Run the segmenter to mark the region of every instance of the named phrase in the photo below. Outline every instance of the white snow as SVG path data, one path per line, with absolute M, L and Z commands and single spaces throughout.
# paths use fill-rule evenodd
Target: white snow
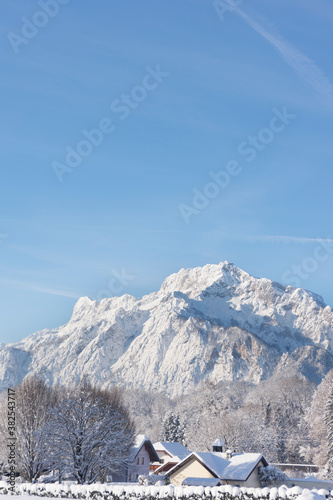
M 301 494 L 297 497 L 297 500 L 326 500 L 326 498 L 324 495 L 320 495 L 320 494 L 313 491 L 307 490 L 303 490 Z
M 175 442 L 157 442 L 153 444 L 153 445 L 156 451 L 164 451 L 171 455 L 172 457 L 172 461 L 176 461 L 179 462 L 182 460 L 192 452 L 186 447 L 179 443 Z
M 244 481 L 246 480 L 253 470 L 263 457 L 261 454 L 253 453 L 234 454 L 230 459 L 226 459 L 226 454 L 217 452 L 196 452 L 192 454 L 195 456 L 221 479 L 227 480 Z
M 80 485 L 73 484 L 69 486 L 61 484 L 38 484 L 24 483 L 17 486 L 17 492 L 22 493 L 19 495 L 11 495 L 5 494 L 0 497 L 5 500 L 26 500 L 36 499 L 36 496 L 62 498 L 79 498 L 88 500 L 92 498 L 92 492 L 99 492 L 104 498 L 130 500 L 140 498 L 144 500 L 148 500 L 152 498 L 160 499 L 165 498 L 188 498 L 193 500 L 197 500 L 201 497 L 204 500 L 208 500 L 214 498 L 223 498 L 226 494 L 230 498 L 255 498 L 265 500 L 269 499 L 273 500 L 277 498 L 286 498 L 292 500 L 322 500 L 326 499 L 324 491 L 316 490 L 302 489 L 298 487 L 290 488 L 283 486 L 279 488 L 254 488 L 238 487 L 230 485 L 216 486 L 175 486 L 171 485 L 167 486 L 140 486 L 136 484 L 102 484 Z M 205 477 L 204 481 L 209 482 Z
M 6 494 L 1 496 L 0 498 L 3 500 L 36 500 L 36 496 L 28 495 L 15 495 L 9 494 L 11 495 Z
M 201 485 L 207 487 L 207 486 L 212 487 L 219 485 L 221 485 L 221 480 L 214 478 L 207 478 L 191 477 L 187 477 L 182 483 L 182 485 L 187 486 L 199 486 Z
M 224 442 L 221 438 L 217 438 L 211 445 L 211 447 L 224 447 L 225 443 Z
M 218 265 L 210 265 L 181 271 L 168 277 L 158 291 L 138 299 L 128 295 L 107 299 L 97 302 L 85 297 L 79 299 L 67 324 L 55 329 L 38 332 L 19 342 L 0 347 L 0 389 L 17 385 L 29 373 L 40 376 L 50 384 L 74 385 L 86 374 L 91 383 L 107 387 L 116 382 L 132 387 L 139 386 L 148 390 L 164 391 L 171 396 L 177 396 L 193 390 L 201 380 L 213 381 L 243 379 L 250 382 L 257 383 L 273 374 L 274 370 L 299 369 L 300 364 L 306 376 L 307 359 L 312 356 L 311 363 L 320 370 L 331 367 L 325 349 L 333 354 L 333 312 L 318 295 L 299 289 L 283 286 L 264 278 L 257 279 L 226 261 Z

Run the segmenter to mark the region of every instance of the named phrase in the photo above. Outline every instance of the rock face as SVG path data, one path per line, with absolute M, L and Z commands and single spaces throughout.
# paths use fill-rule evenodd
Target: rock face
M 140 387 L 150 390 L 163 391 L 173 397 L 192 391 L 201 380 L 216 382 L 223 380 L 243 380 L 256 383 L 278 373 L 298 374 L 318 383 L 333 366 L 333 313 L 331 307 L 325 305 L 321 297 L 305 290 L 282 285 L 266 279 L 257 279 L 229 263 L 224 263 L 180 271 L 166 278 L 159 291 L 137 299 L 129 295 L 107 299 L 97 302 L 85 297 L 80 299 L 75 306 L 72 317 L 67 324 L 56 329 L 38 332 L 17 343 L 0 346 L 0 388 L 13 387 L 29 374 L 41 377 L 51 385 L 56 384 L 70 385 L 78 383 L 85 374 L 92 383 L 107 387 L 117 383 L 130 387 Z

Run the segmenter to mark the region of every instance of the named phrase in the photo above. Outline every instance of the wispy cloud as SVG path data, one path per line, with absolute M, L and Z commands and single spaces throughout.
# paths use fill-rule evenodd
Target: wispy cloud
M 6 279 L 0 279 L 0 283 L 15 287 L 16 288 L 35 292 L 48 294 L 66 297 L 78 299 L 83 295 L 75 292 L 64 290 L 60 290 L 52 288 L 41 286 L 37 284 L 28 283 L 21 281 Z
M 265 26 L 263 21 L 258 22 L 248 15 L 241 9 L 238 7 L 234 7 L 236 13 L 252 28 L 272 45 L 278 51 L 281 56 L 297 75 L 312 87 L 316 92 L 320 94 L 333 106 L 333 86 L 322 70 L 307 56 L 277 33 L 272 34 L 272 26 Z
M 308 243 L 333 242 L 333 239 L 329 238 L 321 238 L 299 237 L 294 236 L 276 235 L 257 235 L 255 236 L 235 236 L 234 239 L 240 239 L 250 241 L 262 241 L 274 243 L 299 243 L 301 244 Z

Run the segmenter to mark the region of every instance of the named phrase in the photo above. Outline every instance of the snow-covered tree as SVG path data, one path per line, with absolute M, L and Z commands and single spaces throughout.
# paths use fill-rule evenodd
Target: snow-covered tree
M 124 390 L 124 403 L 128 409 L 131 417 L 135 422 L 136 430 L 138 434 L 144 434 L 150 437 L 151 441 L 154 442 L 161 440 L 161 423 L 166 415 L 174 406 L 173 402 L 165 394 L 154 391 L 147 392 L 139 388 L 129 389 Z
M 24 480 L 34 483 L 46 468 L 46 452 L 45 443 L 47 439 L 45 432 L 45 427 L 48 417 L 48 411 L 51 406 L 55 404 L 56 391 L 47 387 L 43 381 L 35 378 L 29 378 L 15 388 L 15 396 L 16 404 L 15 408 L 16 438 L 16 445 L 15 449 L 16 455 L 16 470 Z M 2 428 L 2 434 L 6 435 L 6 429 Z M 3 460 L 6 466 L 6 455 Z M 8 433 L 7 432 L 6 441 L 7 442 Z
M 327 442 L 327 461 L 325 469 L 326 475 L 329 477 L 331 477 L 333 473 L 333 383 L 331 383 L 330 390 L 327 399 L 325 407 L 324 419 L 326 428 Z
M 329 449 L 327 434 L 327 426 L 325 422 L 325 418 L 328 396 L 330 396 L 333 383 L 333 370 L 331 370 L 317 387 L 315 391 L 310 405 L 305 412 L 304 423 L 309 436 L 309 440 L 302 448 L 301 452 L 307 462 L 314 463 L 321 467 L 321 474 L 326 477 L 328 470 L 326 466 L 330 450 Z
M 287 480 L 289 479 L 288 476 L 279 469 L 275 467 L 269 465 L 265 467 L 259 467 L 258 470 L 259 479 L 262 487 L 279 486 L 286 483 Z
M 147 434 L 155 441 L 165 439 L 164 423 L 170 428 L 169 415 L 181 415 L 182 420 L 186 420 L 185 440 L 187 447 L 193 451 L 211 451 L 211 444 L 218 436 L 223 439 L 227 448 L 234 449 L 239 452 L 261 452 L 270 462 L 311 462 L 310 454 L 317 449 L 318 437 L 308 431 L 308 423 L 304 416 L 310 406 L 315 385 L 293 374 L 284 374 L 264 381 L 256 386 L 243 381 L 214 383 L 210 382 L 202 382 L 197 389 L 177 399 L 172 400 L 161 394 L 133 389 L 126 391 L 126 401 L 140 432 Z M 318 421 L 323 418 L 324 403 L 319 411 L 315 410 L 310 420 L 315 422 L 315 428 L 326 426 Z M 320 441 L 326 441 L 326 429 L 324 429 Z M 169 440 L 175 437 L 168 432 Z M 313 463 L 320 464 L 315 458 Z
M 184 438 L 186 423 L 181 421 L 180 415 L 179 413 L 169 412 L 166 416 L 163 422 L 163 426 L 162 439 L 163 441 L 172 442 L 176 442 L 184 444 Z
M 50 421 L 47 428 L 49 435 L 49 468 L 59 470 L 63 473 L 72 473 L 79 484 L 94 482 L 99 476 L 107 472 L 112 473 L 118 472 L 127 465 L 134 439 L 134 427 L 122 402 L 121 392 L 117 389 L 109 391 L 103 391 L 92 387 L 84 380 L 78 387 L 72 390 L 66 390 L 63 399 L 50 411 Z
M 304 415 L 311 402 L 314 385 L 303 379 L 293 376 L 282 376 L 272 378 L 260 384 L 250 392 L 242 410 L 256 419 L 258 432 L 254 431 L 253 441 L 257 443 L 259 451 L 263 451 L 267 460 L 275 462 L 287 462 L 298 463 L 302 461 L 301 452 L 301 447 L 307 444 L 312 444 L 306 432 L 300 433 L 300 430 L 304 423 Z

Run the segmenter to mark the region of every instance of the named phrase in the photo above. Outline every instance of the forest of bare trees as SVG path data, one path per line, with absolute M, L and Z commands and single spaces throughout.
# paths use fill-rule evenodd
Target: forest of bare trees
M 222 382 L 218 384 L 202 383 L 195 392 L 174 400 L 168 399 L 165 395 L 148 393 L 141 390 L 125 390 L 125 399 L 135 423 L 138 432 L 145 432 L 154 442 L 164 437 L 165 416 L 170 414 L 179 415 L 183 434 L 183 442 L 193 451 L 209 451 L 216 437 L 221 437 L 227 447 L 240 452 L 261 452 L 270 463 L 304 463 L 319 465 L 323 477 L 328 476 L 328 464 L 331 448 L 333 464 L 333 432 L 331 447 L 328 440 L 328 420 L 333 421 L 333 408 L 325 410 L 330 392 L 332 399 L 333 375 L 332 370 L 318 387 L 304 378 L 289 376 L 269 379 L 256 386 L 242 382 Z
M 16 398 L 17 470 L 24 480 L 34 482 L 51 471 L 61 477 L 71 475 L 80 484 L 93 482 L 97 479 L 103 480 L 110 472 L 118 473 L 127 465 L 136 433 L 146 434 L 153 442 L 161 440 L 182 442 L 192 451 L 210 451 L 212 442 L 218 437 L 222 438 L 226 447 L 239 452 L 261 452 L 270 463 L 312 463 L 320 467 L 322 477 L 329 477 L 333 471 L 333 369 L 318 386 L 298 377 L 272 378 L 256 386 L 242 382 L 202 383 L 195 392 L 173 400 L 160 393 L 147 392 L 141 389 L 127 389 L 115 387 L 109 390 L 103 390 L 93 387 L 84 379 L 78 387 L 70 388 L 57 387 L 49 388 L 40 380 L 32 378 L 26 380 L 16 388 Z M 1 402 L 0 431 L 1 435 L 0 462 L 5 463 L 8 452 L 5 445 L 6 427 L 6 399 L 4 395 Z
M 94 482 L 97 478 L 102 479 L 106 474 L 119 473 L 127 464 L 135 438 L 134 425 L 123 402 L 123 395 L 121 389 L 101 390 L 93 387 L 85 380 L 76 388 L 49 388 L 40 380 L 32 378 L 25 381 L 15 389 L 16 409 L 16 421 L 15 464 L 17 472 L 25 481 L 34 482 L 40 477 L 53 472 L 54 477 L 58 474 L 59 479 L 67 475 L 75 478 L 78 484 Z M 6 419 L 7 407 L 6 397 L 3 397 L 1 409 L 1 428 L 0 461 L 6 465 L 8 453 Z

